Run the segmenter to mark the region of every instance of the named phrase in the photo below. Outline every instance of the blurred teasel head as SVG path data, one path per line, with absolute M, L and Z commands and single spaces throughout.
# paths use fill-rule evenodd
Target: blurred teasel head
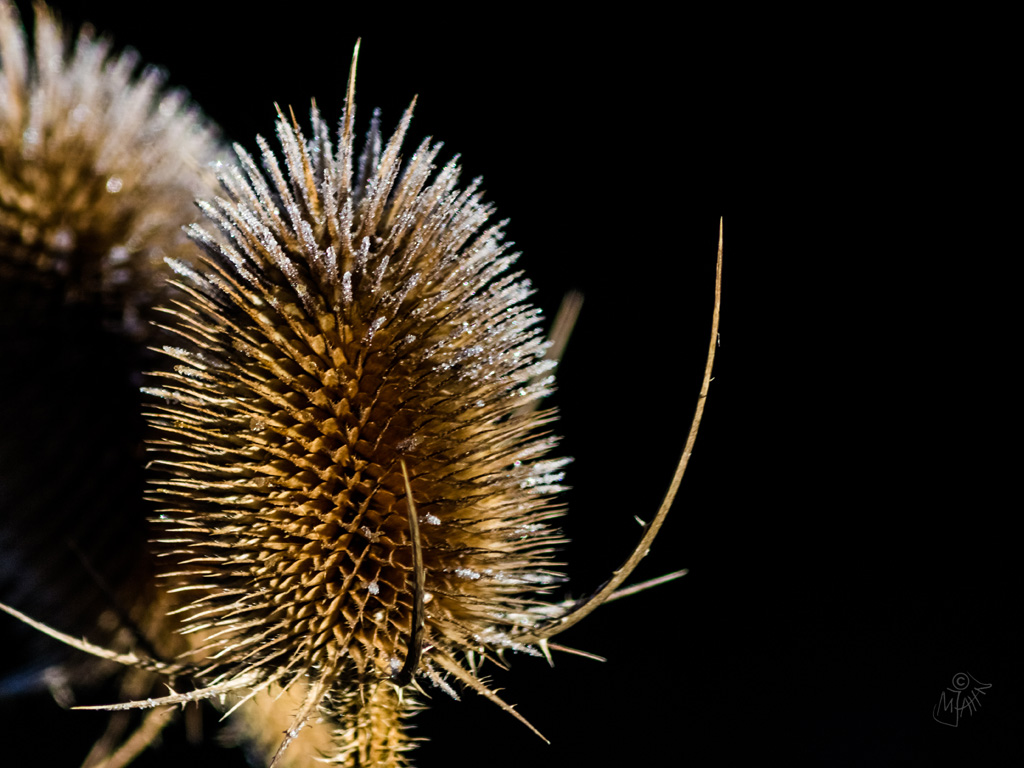
M 140 67 L 134 52 L 112 53 L 110 44 L 85 27 L 74 41 L 46 5 L 36 4 L 33 41 L 25 32 L 14 4 L 0 0 L 0 597 L 72 630 L 86 632 L 120 647 L 135 641 L 123 631 L 130 622 L 162 621 L 151 603 L 152 570 L 145 544 L 146 511 L 142 497 L 143 426 L 139 392 L 146 343 L 155 339 L 150 321 L 155 302 L 166 299 L 171 272 L 164 260 L 196 261 L 199 251 L 181 229 L 199 216 L 193 198 L 212 195 L 217 180 L 209 165 L 220 152 L 214 129 L 180 91 L 167 91 L 161 71 Z M 95 663 L 72 674 L 55 648 L 33 645 L 29 658 L 7 653 L 4 665 L 28 665 L 0 681 L 2 692 L 97 677 Z
M 101 307 L 106 325 L 138 339 L 150 335 L 149 312 L 166 289 L 165 257 L 184 258 L 193 250 L 180 228 L 196 219 L 194 198 L 211 194 L 215 181 L 207 166 L 219 152 L 213 130 L 181 91 L 165 91 L 161 71 L 149 67 L 138 73 L 138 56 L 130 51 L 111 56 L 109 41 L 97 39 L 87 26 L 70 47 L 63 28 L 45 5 L 37 4 L 33 47 L 27 43 L 16 8 L 6 0 L 0 0 L 0 281 L 7 313 L 48 312 L 59 306 L 87 304 Z

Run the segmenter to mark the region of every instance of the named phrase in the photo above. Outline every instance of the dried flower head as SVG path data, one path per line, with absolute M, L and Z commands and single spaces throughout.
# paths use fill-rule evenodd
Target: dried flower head
M 223 174 L 224 196 L 203 207 L 221 237 L 192 228 L 207 252 L 205 271 L 177 264 L 191 298 L 173 312 L 185 346 L 165 350 L 181 363 L 156 393 L 170 403 L 150 420 L 169 437 L 159 443 L 172 456 L 160 463 L 173 474 L 158 487 L 174 556 L 186 565 L 172 574 L 192 596 L 185 631 L 205 635 L 201 695 L 303 682 L 308 696 L 289 732 L 297 731 L 316 711 L 339 723 L 341 738 L 331 759 L 347 765 L 352 750 L 363 750 L 359 764 L 399 765 L 401 700 L 395 686 L 416 677 L 448 689 L 448 674 L 485 690 L 461 664 L 465 653 L 525 647 L 514 636 L 546 616 L 533 604 L 539 591 L 556 580 L 548 559 L 558 536 L 547 524 L 565 460 L 544 458 L 555 440 L 535 432 L 548 417 L 523 408 L 548 392 L 550 368 L 537 311 L 525 303 L 531 289 L 519 276 L 475 184 L 460 190 L 454 161 L 434 173 L 439 146 L 424 141 L 403 166 L 399 157 L 412 109 L 384 145 L 375 119 L 361 157 L 355 157 L 352 90 L 336 146 L 314 106 L 310 138 L 281 114 L 277 126 L 285 163 L 259 138 L 266 175 L 239 149 L 240 167 Z

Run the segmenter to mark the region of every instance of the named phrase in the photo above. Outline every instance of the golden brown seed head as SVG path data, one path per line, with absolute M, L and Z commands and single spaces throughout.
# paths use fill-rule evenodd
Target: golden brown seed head
M 300 681 L 309 686 L 308 704 L 339 720 L 339 761 L 366 738 L 385 751 L 400 709 L 391 684 L 410 652 L 416 590 L 404 461 L 417 510 L 425 580 L 425 635 L 417 676 L 447 688 L 442 676 L 465 652 L 518 647 L 509 634 L 537 622 L 536 593 L 559 578 L 548 570 L 557 535 L 545 522 L 556 514 L 547 497 L 558 489 L 564 460 L 543 460 L 555 439 L 533 434 L 546 417 L 523 415 L 517 409 L 547 393 L 550 383 L 538 312 L 526 303 L 531 288 L 510 270 L 513 261 L 475 183 L 461 190 L 454 162 L 434 173 L 438 148 L 424 141 L 403 166 L 399 155 L 412 108 L 382 150 L 376 117 L 360 159 L 353 155 L 351 97 L 336 148 L 314 106 L 311 140 L 282 115 L 277 125 L 285 166 L 260 138 L 265 174 L 239 149 L 240 165 L 223 174 L 223 197 L 203 206 L 218 232 L 192 231 L 207 253 L 202 269 L 178 265 L 190 298 L 172 310 L 185 345 L 164 350 L 180 363 L 153 392 L 168 401 L 150 420 L 166 437 L 158 445 L 171 476 L 158 484 L 167 546 L 180 565 L 171 576 L 189 599 L 185 629 L 205 638 L 196 648 L 205 681 L 248 689 Z M 367 736 L 364 708 L 369 700 L 396 714 L 371 718 L 380 736 Z

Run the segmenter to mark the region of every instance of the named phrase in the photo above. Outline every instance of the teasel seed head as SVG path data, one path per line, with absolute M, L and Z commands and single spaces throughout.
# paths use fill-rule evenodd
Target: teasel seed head
M 214 129 L 188 101 L 184 92 L 164 90 L 164 76 L 154 68 L 139 69 L 135 52 L 112 53 L 110 44 L 85 27 L 71 46 L 68 31 L 42 2 L 35 3 L 34 41 L 26 35 L 13 2 L 0 2 L 0 449 L 0 598 L 121 649 L 134 645 L 174 647 L 181 639 L 157 629 L 167 623 L 153 585 L 153 564 L 148 551 L 141 462 L 144 427 L 138 390 L 145 351 L 138 340 L 154 340 L 148 318 L 156 300 L 169 300 L 167 256 L 194 263 L 200 251 L 181 229 L 198 217 L 193 198 L 211 194 L 217 182 L 209 163 L 221 154 Z M 27 660 L 5 653 L 4 663 L 19 670 L 6 679 L 30 689 L 55 678 L 72 685 L 97 681 L 118 667 L 62 656 L 40 642 L 25 649 Z M 145 693 L 133 671 L 118 678 L 122 695 Z
M 24 294 L 31 293 L 32 311 L 47 312 L 66 304 L 99 304 L 109 326 L 134 338 L 146 338 L 151 328 L 146 319 L 155 302 L 166 299 L 167 271 L 164 258 L 190 259 L 194 249 L 180 229 L 195 220 L 194 198 L 211 194 L 216 179 L 207 166 L 219 153 L 214 131 L 180 91 L 165 91 L 162 71 L 150 67 L 137 74 L 138 57 L 132 50 L 111 56 L 109 41 L 97 40 L 88 26 L 82 29 L 72 50 L 66 43 L 64 29 L 45 5 L 36 4 L 35 42 L 31 54 L 15 7 L 6 0 L 0 1 L 0 281 L 22 313 L 28 311 Z
M 515 260 L 476 181 L 462 190 L 455 160 L 435 169 L 440 146 L 425 140 L 403 165 L 400 155 L 413 107 L 384 145 L 376 115 L 359 158 L 353 144 L 353 80 L 336 146 L 314 103 L 310 138 L 281 113 L 276 127 L 285 163 L 258 137 L 265 172 L 239 147 L 239 164 L 222 175 L 223 195 L 201 206 L 217 231 L 192 227 L 206 254 L 201 268 L 175 263 L 189 298 L 170 309 L 183 345 L 164 349 L 178 364 L 151 393 L 167 401 L 149 419 L 166 436 L 153 446 L 164 454 L 156 463 L 171 475 L 157 484 L 165 551 L 177 564 L 168 576 L 184 598 L 185 631 L 201 638 L 193 648 L 204 697 L 232 690 L 256 694 L 272 685 L 304 684 L 308 691 L 285 743 L 313 716 L 329 717 L 339 728 L 333 762 L 344 765 L 403 765 L 399 720 L 413 698 L 395 689 L 413 677 L 454 693 L 445 679 L 451 674 L 497 700 L 461 663 L 465 653 L 528 649 L 512 637 L 542 619 L 536 598 L 560 578 L 549 561 L 559 535 L 548 524 L 566 460 L 544 458 L 557 441 L 537 431 L 552 415 L 527 413 L 523 406 L 547 394 L 551 383 L 538 311 L 529 306 L 530 285 L 511 269 Z

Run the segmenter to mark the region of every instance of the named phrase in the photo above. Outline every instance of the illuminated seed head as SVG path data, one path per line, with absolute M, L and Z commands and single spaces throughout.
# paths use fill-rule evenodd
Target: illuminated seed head
M 101 304 L 107 324 L 134 337 L 147 336 L 151 327 L 144 321 L 154 302 L 165 297 L 167 274 L 165 257 L 189 258 L 194 249 L 180 229 L 197 218 L 193 199 L 214 189 L 213 174 L 205 169 L 218 152 L 212 130 L 180 91 L 164 91 L 161 71 L 149 68 L 136 75 L 138 56 L 130 51 L 112 57 L 108 41 L 96 40 L 88 27 L 83 29 L 71 51 L 65 45 L 63 28 L 43 4 L 36 5 L 35 46 L 31 56 L 17 12 L 7 0 L 0 1 L 0 282 L 11 295 L 5 301 L 25 302 L 25 293 L 32 293 L 33 311 L 47 312 L 66 304 Z
M 165 546 L 179 564 L 170 577 L 187 599 L 185 629 L 200 638 L 194 651 L 208 689 L 301 685 L 308 689 L 294 731 L 318 710 L 338 723 L 336 758 L 347 765 L 362 748 L 381 765 L 402 765 L 397 725 L 403 708 L 394 685 L 413 649 L 416 600 L 415 535 L 422 553 L 424 629 L 415 677 L 449 689 L 444 673 L 469 676 L 459 665 L 464 652 L 519 647 L 510 635 L 538 622 L 537 594 L 558 579 L 548 558 L 559 537 L 547 524 L 565 460 L 544 459 L 556 440 L 537 431 L 550 415 L 533 416 L 521 408 L 548 393 L 551 384 L 538 311 L 527 304 L 531 286 L 511 269 L 515 260 L 475 182 L 461 189 L 455 162 L 435 168 L 439 147 L 424 141 L 403 163 L 400 155 L 412 108 L 383 145 L 376 115 L 360 157 L 354 153 L 352 85 L 336 146 L 314 105 L 310 138 L 282 114 L 276 124 L 284 165 L 260 137 L 263 171 L 239 148 L 239 166 L 222 176 L 223 195 L 202 208 L 217 230 L 191 229 L 207 253 L 201 268 L 177 265 L 189 298 L 171 310 L 182 343 L 164 350 L 179 363 L 152 392 L 167 401 L 149 419 L 166 436 L 156 446 L 169 477 L 158 482 Z M 416 508 L 419 534 L 411 533 L 409 514 Z

